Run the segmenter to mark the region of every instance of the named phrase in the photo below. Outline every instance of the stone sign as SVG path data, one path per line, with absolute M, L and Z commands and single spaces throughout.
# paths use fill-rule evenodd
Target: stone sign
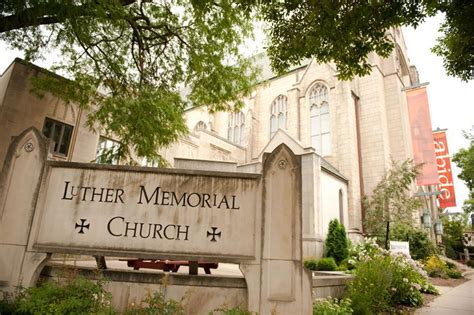
M 34 286 L 51 253 L 59 253 L 165 259 L 199 260 L 238 263 L 245 278 L 247 295 L 247 310 L 262 314 L 311 314 L 311 273 L 303 267 L 302 159 L 283 143 L 263 155 L 261 174 L 233 173 L 173 169 L 163 169 L 47 161 L 47 154 L 49 145 L 37 129 L 31 127 L 14 139 L 9 148 L 0 177 L 0 292 L 13 292 L 20 286 L 25 287 Z
M 394 241 L 390 241 L 390 251 L 394 253 L 402 253 L 409 257 L 410 257 L 409 242 Z
M 240 175 L 208 172 L 204 173 L 162 169 L 155 171 L 134 168 L 129 171 L 124 171 L 123 167 L 113 169 L 109 166 L 48 161 L 41 192 L 43 198 L 38 205 L 42 212 L 39 220 L 37 236 L 33 245 L 35 249 L 51 252 L 77 252 L 83 249 L 88 252 L 92 247 L 98 254 L 111 255 L 130 255 L 144 257 L 164 257 L 193 256 L 201 258 L 218 255 L 223 258 L 243 259 L 255 259 L 255 244 L 254 240 L 258 198 L 256 196 L 259 174 L 247 174 Z

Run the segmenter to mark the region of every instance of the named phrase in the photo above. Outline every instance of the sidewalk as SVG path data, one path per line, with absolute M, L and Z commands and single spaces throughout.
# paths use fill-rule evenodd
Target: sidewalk
M 455 314 L 456 315 L 474 315 L 474 274 L 471 273 L 465 277 L 471 280 L 453 288 L 442 287 L 440 291 L 441 295 L 432 301 L 429 305 L 417 310 L 414 314 L 420 315 L 424 314 L 447 315 Z

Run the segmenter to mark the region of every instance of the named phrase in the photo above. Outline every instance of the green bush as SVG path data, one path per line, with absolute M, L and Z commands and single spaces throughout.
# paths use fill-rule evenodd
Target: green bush
M 435 295 L 438 295 L 439 293 L 438 289 L 431 284 L 432 283 L 428 283 L 421 287 L 420 292 L 423 293 Z
M 339 223 L 338 219 L 332 219 L 329 224 L 328 233 L 325 242 L 326 252 L 325 257 L 333 257 L 338 264 L 342 261 L 348 257 L 348 250 L 349 244 L 345 230 L 344 225 Z
M 17 301 L 9 298 L 5 298 L 4 300 L 0 300 L 0 314 L 14 314 L 15 312 L 18 308 Z
M 334 271 L 337 269 L 337 265 L 333 257 L 326 257 L 317 261 L 316 268 L 317 271 Z
M 428 257 L 436 253 L 436 248 L 426 232 L 422 230 L 414 228 L 408 225 L 398 224 L 393 227 L 391 231 L 391 240 L 396 241 L 405 241 L 409 242 L 410 254 L 413 259 L 418 260 L 426 259 Z
M 464 214 L 456 214 L 458 215 L 453 215 L 442 217 L 443 229 L 443 233 L 442 240 L 445 250 L 446 256 L 452 259 L 458 259 L 457 254 L 459 252 L 463 252 L 463 243 L 462 239 L 463 237 L 463 233 L 467 226 L 467 216 Z
M 440 259 L 438 255 L 433 255 L 424 261 L 424 268 L 430 277 L 440 277 L 447 278 L 446 272 L 448 268 L 446 264 L 443 260 Z
M 428 259 L 424 261 L 424 268 L 427 272 L 430 277 L 453 278 L 462 278 L 462 274 L 459 272 L 454 264 L 441 260 L 438 255 L 431 255 Z
M 352 264 L 349 263 L 349 258 L 347 258 L 342 261 L 341 261 L 336 270 L 341 271 L 349 271 L 353 269 L 354 268 Z
M 353 247 L 350 252 L 351 256 L 347 262 L 356 268 L 351 272 L 355 275 L 355 279 L 349 284 L 348 289 L 347 297 L 352 300 L 352 307 L 355 314 L 374 314 L 386 312 L 390 312 L 394 306 L 401 304 L 411 306 L 419 306 L 422 302 L 421 292 L 427 292 L 434 288 L 430 287 L 428 282 L 426 273 L 419 263 L 401 254 L 393 254 L 379 247 L 374 240 L 369 239 L 364 242 Z
M 391 308 L 390 300 L 391 286 L 391 274 L 387 272 L 390 265 L 390 260 L 386 257 L 378 257 L 378 258 L 359 263 L 354 271 L 355 278 L 350 284 L 348 288 L 348 298 L 352 300 L 352 307 L 355 314 L 375 314 L 385 312 L 389 312 Z
M 474 260 L 470 260 L 468 261 L 467 262 L 467 266 L 472 267 L 470 268 L 474 268 Z
M 319 260 L 313 257 L 311 257 L 305 260 L 304 261 L 304 266 L 309 269 L 313 271 L 334 271 L 337 269 L 337 265 L 333 257 L 328 257 L 320 259 Z
M 304 267 L 305 267 L 313 271 L 317 270 L 317 259 L 313 257 L 308 257 L 310 258 L 305 259 L 303 263 Z
M 171 299 L 169 300 L 165 300 L 164 294 L 160 292 L 154 292 L 152 293 L 148 293 L 146 297 L 142 301 L 139 305 L 130 307 L 123 312 L 124 315 L 149 315 L 153 314 L 168 315 L 179 315 L 184 314 L 184 309 L 182 305 L 178 302 Z
M 351 306 L 351 300 L 346 298 L 340 300 L 329 298 L 324 300 L 318 301 L 313 304 L 313 315 L 348 315 L 353 313 Z
M 17 309 L 15 313 L 36 314 L 89 314 L 93 313 L 110 314 L 116 313 L 110 305 L 111 298 L 111 294 L 103 288 L 104 281 L 102 280 L 95 282 L 86 279 L 82 277 L 76 277 L 71 279 L 67 279 L 63 282 L 56 281 L 52 282 L 44 282 L 39 286 L 26 289 L 22 294 L 17 301 Z
M 447 267 L 447 268 L 451 269 L 455 269 L 455 270 L 457 269 L 455 264 L 448 261 L 445 261 L 445 263 Z
M 450 269 L 447 269 L 446 273 L 449 277 L 454 279 L 458 279 L 462 277 L 462 273 L 457 270 L 449 268 Z

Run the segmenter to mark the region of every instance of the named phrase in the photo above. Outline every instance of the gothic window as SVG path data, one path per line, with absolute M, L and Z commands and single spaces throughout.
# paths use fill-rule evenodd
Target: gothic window
M 142 166 L 151 167 L 159 167 L 159 161 L 157 159 L 153 159 L 143 158 L 142 161 Z
M 287 99 L 284 95 L 279 95 L 273 102 L 271 106 L 270 129 L 270 136 L 273 137 L 273 136 L 279 128 L 286 129 L 287 111 Z
M 330 120 L 328 97 L 328 90 L 326 86 L 320 83 L 318 83 L 312 87 L 309 94 L 311 129 L 311 143 L 318 153 L 324 156 L 331 154 Z
M 194 131 L 205 130 L 207 130 L 207 124 L 202 121 L 199 121 L 196 125 L 194 129 Z
M 232 142 L 236 144 L 241 145 L 243 144 L 244 137 L 245 123 L 245 117 L 242 111 L 237 113 L 230 113 L 228 123 L 228 128 L 227 139 Z
M 117 155 L 121 145 L 121 143 L 117 141 L 101 136 L 100 135 L 96 156 L 96 161 L 97 163 L 117 165 L 119 161 Z
M 60 122 L 46 117 L 42 131 L 45 136 L 51 140 L 50 151 L 53 153 L 60 155 L 67 156 L 70 143 L 72 137 L 73 127 L 69 125 Z

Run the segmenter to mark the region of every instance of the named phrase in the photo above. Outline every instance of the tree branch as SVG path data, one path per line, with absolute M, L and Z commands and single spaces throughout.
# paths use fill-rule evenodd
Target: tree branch
M 71 4 L 54 3 L 52 4 L 46 4 L 28 8 L 7 16 L 0 17 L 0 33 L 1 33 L 33 26 L 47 25 L 64 22 L 67 17 L 67 13 L 72 12 L 79 12 L 72 15 L 76 17 L 86 16 L 90 13 L 89 9 L 92 5 L 87 4 L 76 6 L 72 6 L 73 10 L 71 10 Z M 121 0 L 120 2 L 123 6 L 127 6 L 137 1 L 135 0 Z M 60 15 L 61 12 L 67 12 L 66 14 Z

